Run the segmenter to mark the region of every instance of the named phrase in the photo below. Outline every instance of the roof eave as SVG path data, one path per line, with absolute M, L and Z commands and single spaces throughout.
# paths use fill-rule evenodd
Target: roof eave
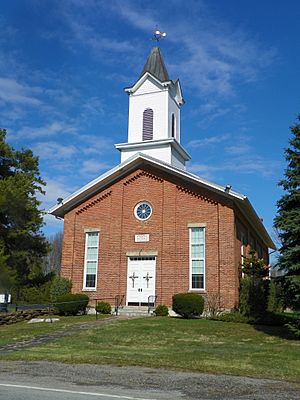
M 269 248 L 276 250 L 277 248 L 266 229 L 261 219 L 260 219 L 251 203 L 247 197 L 246 196 L 243 202 L 237 201 L 234 202 L 237 207 L 242 213 L 246 218 L 247 220 L 254 229 L 256 231 L 258 231 L 261 238 L 267 246 Z

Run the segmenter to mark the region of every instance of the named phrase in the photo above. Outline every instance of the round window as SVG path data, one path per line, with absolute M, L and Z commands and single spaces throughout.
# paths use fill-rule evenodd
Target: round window
M 144 201 L 139 203 L 135 206 L 134 213 L 135 217 L 140 220 L 146 220 L 150 218 L 152 214 L 152 206 L 147 202 Z

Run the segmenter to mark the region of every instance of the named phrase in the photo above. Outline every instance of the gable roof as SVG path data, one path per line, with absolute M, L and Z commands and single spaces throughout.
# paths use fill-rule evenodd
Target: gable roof
M 176 177 L 184 178 L 184 180 L 203 188 L 208 189 L 226 198 L 230 198 L 252 226 L 260 235 L 265 244 L 274 250 L 276 247 L 247 197 L 240 193 L 230 190 L 228 193 L 223 186 L 211 182 L 203 178 L 159 160 L 143 153 L 136 153 L 131 157 L 105 173 L 90 182 L 64 199 L 61 203 L 56 205 L 49 209 L 48 213 L 61 218 L 69 211 L 86 200 L 99 191 L 104 189 L 116 181 L 135 169 L 139 166 L 144 165 L 153 166 Z
M 148 72 L 162 82 L 169 81 L 169 76 L 162 56 L 159 47 L 155 47 L 153 48 L 152 48 L 151 52 L 141 73 L 139 78 L 140 78 L 147 72 Z

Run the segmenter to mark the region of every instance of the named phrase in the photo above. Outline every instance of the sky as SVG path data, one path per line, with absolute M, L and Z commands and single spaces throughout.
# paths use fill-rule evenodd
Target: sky
M 193 158 L 186 167 L 189 171 L 222 185 L 228 184 L 248 197 L 271 235 L 277 200 L 283 195 L 278 183 L 283 176 L 286 165 L 284 154 L 290 135 L 289 127 L 294 124 L 300 111 L 300 43 L 299 36 L 300 2 L 296 0 L 254 0 L 250 1 L 230 0 L 177 0 L 144 1 L 52 0 L 11 0 L 0 3 L 0 127 L 8 129 L 7 140 L 14 148 L 31 148 L 38 157 L 42 178 L 47 182 L 46 195 L 42 197 L 42 208 L 46 210 L 56 203 L 57 198 L 65 197 L 119 163 L 120 154 L 113 144 L 127 142 L 128 97 L 123 89 L 135 83 L 155 42 L 151 39 L 156 26 L 167 33 L 167 37 L 159 43 L 171 79 L 179 78 L 186 103 L 181 111 L 181 143 Z M 47 214 L 43 230 L 47 236 L 63 230 L 63 222 Z

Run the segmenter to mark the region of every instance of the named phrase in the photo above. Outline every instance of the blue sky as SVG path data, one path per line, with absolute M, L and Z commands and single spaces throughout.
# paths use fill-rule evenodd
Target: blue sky
M 149 40 L 156 25 L 169 34 L 161 44 L 161 48 L 171 79 L 180 78 L 186 103 L 181 112 L 181 142 L 192 157 L 187 169 L 219 184 L 231 184 L 235 190 L 247 195 L 270 232 L 276 211 L 276 202 L 282 194 L 276 183 L 281 179 L 285 166 L 283 150 L 288 145 L 289 129 L 300 110 L 299 92 L 300 50 L 299 30 L 300 6 L 299 0 L 247 1 L 232 0 L 194 1 L 145 1 L 49 0 L 13 0 L 0 3 L 0 126 L 8 129 L 8 142 L 16 148 L 29 147 L 39 156 L 41 173 L 47 185 L 43 206 L 46 209 L 55 204 L 58 197 L 64 197 L 120 162 L 120 156 L 113 144 L 127 141 L 127 124 L 128 98 L 122 89 L 136 82 L 154 42 Z M 46 216 L 44 230 L 47 235 L 62 230 L 62 223 L 51 216 Z

